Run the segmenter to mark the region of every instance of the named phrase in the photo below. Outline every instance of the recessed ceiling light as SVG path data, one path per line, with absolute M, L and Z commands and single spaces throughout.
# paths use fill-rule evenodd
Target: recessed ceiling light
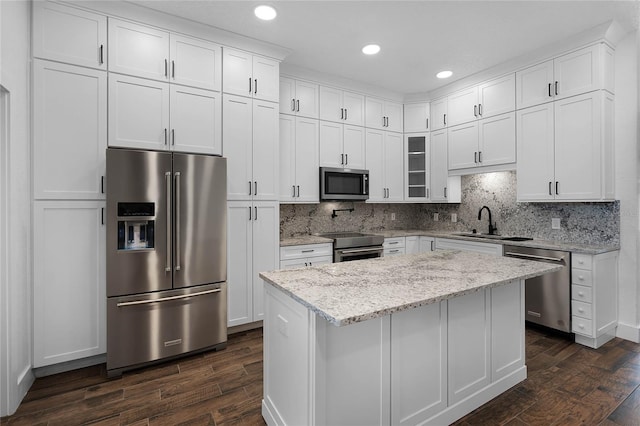
M 453 73 L 451 73 L 453 72 L 448 70 L 446 71 L 442 71 L 437 73 L 436 76 L 438 78 L 443 79 L 451 77 Z
M 364 54 L 371 55 L 377 54 L 380 50 L 380 46 L 376 44 L 369 44 L 371 45 L 367 45 L 362 48 L 362 51 Z
M 276 10 L 272 7 L 267 5 L 259 5 L 261 6 L 257 6 L 254 10 L 255 15 L 260 19 L 265 20 L 271 20 L 275 18 L 277 14 Z

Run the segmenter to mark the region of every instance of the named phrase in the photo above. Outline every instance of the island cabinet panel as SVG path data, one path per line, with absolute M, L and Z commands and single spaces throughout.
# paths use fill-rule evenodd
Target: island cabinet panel
M 513 284 L 505 286 L 496 287 L 491 290 L 491 381 L 494 382 L 520 369 L 525 363 L 524 314 L 523 285 Z
M 397 313 L 392 316 L 391 327 L 391 425 L 414 425 L 423 422 L 447 407 L 447 302 L 441 302 Z M 426 364 L 432 368 L 425 368 Z

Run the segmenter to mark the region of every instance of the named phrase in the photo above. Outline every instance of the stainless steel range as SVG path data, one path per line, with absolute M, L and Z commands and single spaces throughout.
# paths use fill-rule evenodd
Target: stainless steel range
M 365 234 L 354 232 L 342 232 L 340 233 L 335 233 L 319 234 L 320 236 L 333 239 L 333 250 L 334 248 L 333 259 L 334 263 L 348 261 L 382 257 L 384 252 L 383 247 L 384 237 L 379 235 Z

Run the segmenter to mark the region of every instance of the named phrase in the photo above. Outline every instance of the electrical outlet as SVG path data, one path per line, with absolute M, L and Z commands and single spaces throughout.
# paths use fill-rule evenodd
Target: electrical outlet
M 433 216 L 433 220 L 435 221 L 439 221 L 439 215 L 438 213 L 434 213 Z
M 552 218 L 552 229 L 561 229 L 561 219 L 559 218 Z
M 396 219 L 396 215 L 395 213 L 391 213 L 391 221 L 395 221 Z
M 455 222 L 453 223 L 457 222 L 457 215 L 456 213 L 452 213 L 451 216 L 451 222 Z

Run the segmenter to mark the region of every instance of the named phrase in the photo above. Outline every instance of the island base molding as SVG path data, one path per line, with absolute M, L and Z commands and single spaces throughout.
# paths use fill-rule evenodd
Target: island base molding
M 411 425 L 448 424 L 460 418 L 509 389 L 526 378 L 524 311 L 524 280 L 517 280 L 509 283 L 341 327 L 336 327 L 274 286 L 265 282 L 264 361 L 264 395 L 261 412 L 268 425 L 322 425 L 331 424 L 374 425 Z

